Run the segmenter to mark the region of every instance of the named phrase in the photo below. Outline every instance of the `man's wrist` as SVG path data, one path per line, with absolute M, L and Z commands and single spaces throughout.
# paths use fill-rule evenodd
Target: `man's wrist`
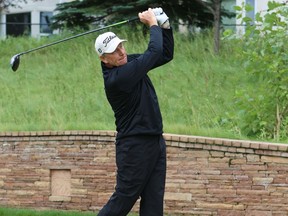
M 161 28 L 166 29 L 170 29 L 170 23 L 168 18 L 161 26 Z

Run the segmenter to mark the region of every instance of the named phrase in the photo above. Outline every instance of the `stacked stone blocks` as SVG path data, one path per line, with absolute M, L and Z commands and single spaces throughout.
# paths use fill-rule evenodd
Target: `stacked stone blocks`
M 269 216 L 288 215 L 288 144 L 259 142 L 170 134 L 164 134 L 167 144 L 167 171 L 165 201 L 165 212 L 170 215 L 202 215 Z M 44 131 L 40 132 L 0 132 L 0 207 L 6 207 L 92 211 L 99 210 L 114 191 L 116 170 L 115 163 L 115 149 L 114 142 L 116 133 L 112 131 Z M 137 211 L 139 204 L 139 200 L 132 210 Z

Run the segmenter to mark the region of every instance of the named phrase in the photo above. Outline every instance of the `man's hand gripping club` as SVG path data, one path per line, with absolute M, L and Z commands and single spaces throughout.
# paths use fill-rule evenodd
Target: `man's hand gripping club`
M 161 7 L 156 7 L 158 8 L 154 8 L 152 9 L 156 17 L 157 21 L 160 27 L 161 26 L 163 28 L 170 28 L 169 18 L 166 14 Z

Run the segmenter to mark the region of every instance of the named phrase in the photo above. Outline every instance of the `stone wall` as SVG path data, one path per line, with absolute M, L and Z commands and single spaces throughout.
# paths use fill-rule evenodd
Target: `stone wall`
M 223 139 L 165 134 L 167 142 L 167 180 L 165 198 L 165 212 L 171 215 L 192 215 L 273 216 L 288 215 L 288 145 L 282 144 Z M 46 131 L 42 132 L 0 132 L 0 207 L 17 207 L 39 209 L 57 209 L 90 211 L 99 210 L 106 202 L 114 190 L 115 182 L 115 156 L 114 147 L 115 131 L 65 131 L 61 132 Z M 132 210 L 138 211 L 139 201 Z

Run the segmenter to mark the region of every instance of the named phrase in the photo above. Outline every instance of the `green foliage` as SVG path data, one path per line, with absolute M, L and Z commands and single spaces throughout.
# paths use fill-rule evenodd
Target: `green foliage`
M 247 136 L 256 136 L 265 139 L 273 139 L 278 140 L 287 136 L 287 130 L 288 126 L 287 122 L 288 116 L 288 70 L 287 66 L 288 62 L 288 18 L 288 7 L 271 0 L 268 4 L 268 12 L 264 14 L 260 12 L 256 15 L 256 23 L 254 26 L 251 19 L 247 17 L 242 17 L 242 23 L 246 23 L 246 30 L 242 39 L 243 45 L 242 56 L 243 64 L 247 73 L 247 78 L 250 85 L 244 87 L 236 92 L 236 104 L 240 107 L 239 118 L 243 120 L 241 127 Z M 243 6 L 241 10 L 250 10 L 251 6 Z M 237 11 L 241 11 L 239 7 Z
M 95 6 L 91 1 L 84 1 L 77 0 L 75 1 L 61 3 L 57 4 L 57 8 L 55 9 L 61 13 L 58 13 L 52 17 L 53 22 L 51 26 L 51 27 L 55 29 L 63 28 L 63 27 L 71 29 L 72 28 L 81 28 L 85 30 L 89 29 L 89 25 L 93 22 L 98 20 L 98 19 L 102 17 L 100 14 L 97 14 L 97 8 Z M 91 15 L 90 11 L 94 11 L 97 15 L 96 18 L 93 13 Z
M 214 1 L 184 0 L 180 1 L 176 0 L 140 0 L 132 1 L 116 0 L 112 1 L 94 0 L 77 0 L 75 1 L 59 4 L 56 9 L 57 13 L 53 18 L 53 23 L 52 27 L 57 28 L 62 27 L 66 27 L 70 28 L 75 27 L 87 27 L 92 23 L 98 25 L 107 24 L 114 22 L 131 18 L 137 16 L 139 12 L 146 10 L 150 7 L 157 7 L 161 6 L 169 16 L 176 27 L 179 19 L 188 26 L 195 26 L 205 28 L 213 26 L 214 17 L 213 12 L 209 9 L 213 7 Z M 231 17 L 235 15 L 222 8 L 222 13 L 223 17 Z

